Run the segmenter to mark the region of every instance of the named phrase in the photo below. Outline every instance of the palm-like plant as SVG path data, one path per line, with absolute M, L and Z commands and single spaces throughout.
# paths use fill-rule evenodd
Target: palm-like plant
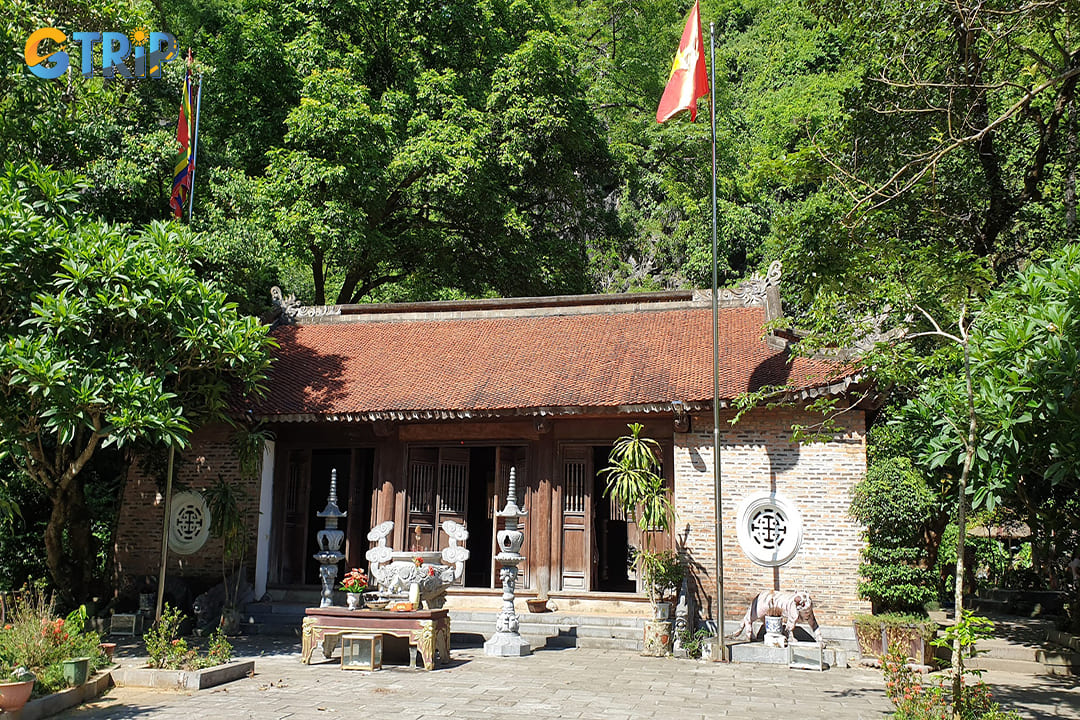
M 682 567 L 674 553 L 651 553 L 651 531 L 667 531 L 671 525 L 673 511 L 663 477 L 657 472 L 660 467 L 660 446 L 654 439 L 640 437 L 643 425 L 634 423 L 629 425 L 630 435 L 617 438 L 609 458 L 609 465 L 599 472 L 606 481 L 605 496 L 613 499 L 627 516 L 635 519 L 644 536 L 646 548 L 635 552 L 635 563 L 651 600 L 655 604 L 662 596 L 671 582 L 677 587 L 682 578 Z M 679 577 L 672 581 L 676 571 Z
M 642 425 L 638 423 L 628 424 L 631 434 L 617 438 L 609 458 L 609 465 L 599 472 L 606 481 L 605 496 L 614 499 L 628 517 L 634 517 L 642 531 L 655 530 L 667 530 L 671 525 L 672 509 L 663 478 L 657 471 L 660 466 L 660 446 L 654 439 L 641 437 Z

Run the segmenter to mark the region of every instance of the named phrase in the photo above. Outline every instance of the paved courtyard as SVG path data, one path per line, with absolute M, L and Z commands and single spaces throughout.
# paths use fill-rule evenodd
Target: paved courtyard
M 298 662 L 299 643 L 285 638 L 240 639 L 235 650 L 239 657 L 257 659 L 255 676 L 196 694 L 117 687 L 100 700 L 57 717 L 69 720 L 148 718 L 167 720 L 315 719 L 354 718 L 429 720 L 448 717 L 505 719 L 568 718 L 607 720 L 638 718 L 689 720 L 696 718 L 786 718 L 816 720 L 858 720 L 885 717 L 890 710 L 879 672 L 862 668 L 814 672 L 759 665 L 735 665 L 640 657 L 632 653 L 582 649 L 543 650 L 521 659 L 488 658 L 476 647 L 453 649 L 451 664 L 432 672 L 392 666 L 375 673 L 341 671 L 336 661 L 304 666 Z M 1071 680 L 987 673 L 999 700 L 1035 719 L 1080 718 L 1080 688 Z M 121 648 L 117 658 L 124 664 L 140 664 L 137 645 Z

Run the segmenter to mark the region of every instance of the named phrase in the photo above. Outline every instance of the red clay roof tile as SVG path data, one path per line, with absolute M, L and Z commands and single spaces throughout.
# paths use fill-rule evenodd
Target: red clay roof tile
M 561 407 L 601 408 L 642 404 L 712 400 L 711 309 L 695 308 L 678 310 L 431 321 L 338 323 L 284 326 L 273 332 L 280 344 L 266 397 L 251 408 L 258 415 L 333 415 L 403 411 L 490 411 Z M 789 385 L 799 389 L 823 386 L 846 372 L 836 363 L 799 358 L 789 364 L 787 352 L 772 349 L 762 340 L 764 311 L 760 308 L 727 308 L 720 311 L 720 392 L 725 400 L 766 385 Z

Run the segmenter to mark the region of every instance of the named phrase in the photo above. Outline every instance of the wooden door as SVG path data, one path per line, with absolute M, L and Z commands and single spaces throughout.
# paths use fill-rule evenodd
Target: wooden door
M 561 586 L 562 590 L 592 590 L 593 529 L 592 524 L 592 490 L 594 483 L 594 476 L 591 446 L 564 446 L 561 453 L 561 469 L 557 498 L 561 509 L 560 566 Z
M 438 471 L 438 448 L 410 448 L 408 466 L 408 517 L 405 544 L 409 551 L 433 550 L 434 546 L 433 530 L 435 525 L 436 482 Z
M 279 564 L 277 577 L 282 584 L 299 584 L 303 582 L 306 563 L 305 553 L 309 522 L 310 468 L 310 452 L 305 450 L 292 450 L 288 455 L 283 502 L 282 529 L 278 555 Z

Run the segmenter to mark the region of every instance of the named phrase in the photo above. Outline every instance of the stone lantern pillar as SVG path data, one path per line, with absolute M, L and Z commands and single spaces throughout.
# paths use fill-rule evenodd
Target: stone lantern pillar
M 344 531 L 338 528 L 338 520 L 347 516 L 346 512 L 339 509 L 336 488 L 337 468 L 331 471 L 331 482 L 327 506 L 322 511 L 317 513 L 317 517 L 325 518 L 325 528 L 317 533 L 317 543 L 320 550 L 313 557 L 321 563 L 319 571 L 322 586 L 320 607 L 329 607 L 333 605 L 333 591 L 338 571 L 338 565 L 345 556 L 339 551 L 344 539 Z
M 506 504 L 502 511 L 497 511 L 495 515 L 506 519 L 505 528 L 497 533 L 499 551 L 495 558 L 501 565 L 500 574 L 503 588 L 502 599 L 502 608 L 496 620 L 496 634 L 484 644 L 485 655 L 494 656 L 517 657 L 531 654 L 531 646 L 519 633 L 519 622 L 514 606 L 516 581 L 519 571 L 517 566 L 525 559 L 519 552 L 524 540 L 524 533 L 518 530 L 519 519 L 526 516 L 526 512 L 517 506 L 516 469 L 511 467 Z

